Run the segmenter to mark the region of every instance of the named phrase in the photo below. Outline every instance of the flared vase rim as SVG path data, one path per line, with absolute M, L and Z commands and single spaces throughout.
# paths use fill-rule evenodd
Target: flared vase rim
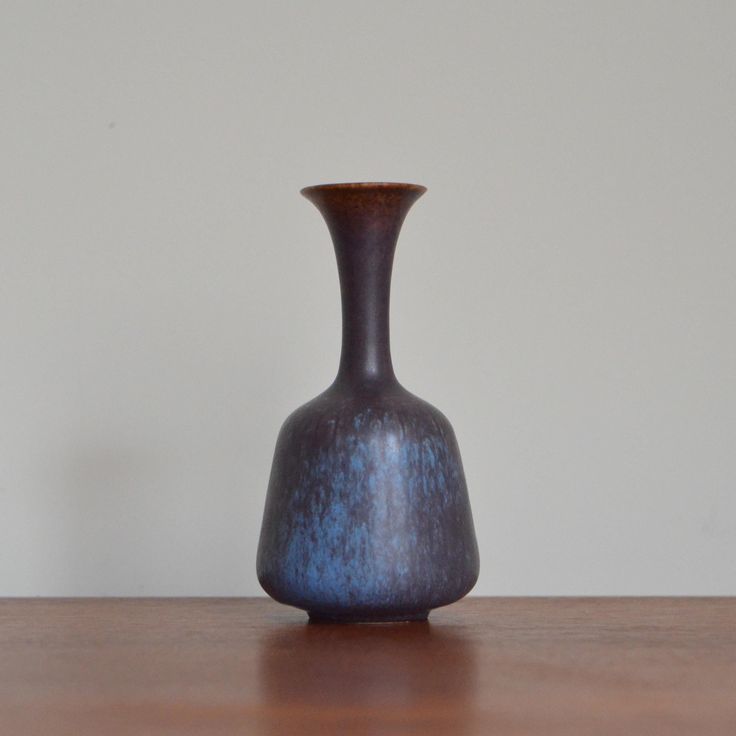
M 427 190 L 426 186 L 411 183 L 389 182 L 341 182 L 339 183 L 328 183 L 308 186 L 301 189 L 300 193 L 305 196 L 315 192 L 326 191 L 338 191 L 342 190 L 355 191 L 359 191 L 363 190 L 370 191 L 382 191 L 390 190 L 397 191 L 414 192 L 419 195 L 424 194 Z

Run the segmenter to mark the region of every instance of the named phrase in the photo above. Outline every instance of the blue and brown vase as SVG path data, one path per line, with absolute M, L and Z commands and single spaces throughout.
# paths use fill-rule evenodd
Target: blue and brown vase
M 341 359 L 337 376 L 330 388 L 288 416 L 279 434 L 269 484 L 257 560 L 258 579 L 266 592 L 278 601 L 306 610 L 312 620 L 363 622 L 425 620 L 431 609 L 452 603 L 468 593 L 476 582 L 480 563 L 460 454 L 452 427 L 442 413 L 401 386 L 393 373 L 389 342 L 389 297 L 393 256 L 400 229 L 410 207 L 426 190 L 420 185 L 388 183 L 314 185 L 301 191 L 318 208 L 327 222 L 336 253 L 341 289 L 343 326 Z

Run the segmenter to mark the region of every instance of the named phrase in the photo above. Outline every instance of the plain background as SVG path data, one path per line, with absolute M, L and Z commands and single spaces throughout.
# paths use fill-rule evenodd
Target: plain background
M 397 251 L 392 294 L 392 339 L 396 373 L 405 386 L 442 409 L 453 423 L 462 449 L 482 556 L 477 594 L 735 594 L 736 579 L 736 5 L 732 2 L 135 2 L 4 2 L 0 6 L 0 595 L 161 595 L 258 594 L 255 552 L 275 437 L 286 414 L 327 387 L 336 372 L 340 335 L 338 282 L 329 236 L 317 211 L 297 193 L 303 185 L 335 181 L 411 181 L 429 186 L 407 219 Z

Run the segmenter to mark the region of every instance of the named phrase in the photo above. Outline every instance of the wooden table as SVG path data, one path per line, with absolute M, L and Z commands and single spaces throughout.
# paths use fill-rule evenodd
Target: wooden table
M 0 599 L 0 735 L 36 734 L 47 736 L 196 734 L 345 735 L 440 734 L 451 736 L 507 734 L 728 735 L 736 734 L 736 599 L 696 599 L 472 598 L 433 613 L 429 623 L 370 625 L 309 625 L 304 614 L 263 599 Z

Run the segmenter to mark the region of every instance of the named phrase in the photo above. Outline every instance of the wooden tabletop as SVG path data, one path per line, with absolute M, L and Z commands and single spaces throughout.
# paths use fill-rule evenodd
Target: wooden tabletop
M 0 599 L 0 734 L 49 736 L 194 734 L 347 735 L 421 734 L 426 735 L 561 734 L 736 735 L 736 598 L 606 598 L 472 598 L 433 613 L 429 623 L 361 625 L 308 624 L 304 614 L 263 599 Z

